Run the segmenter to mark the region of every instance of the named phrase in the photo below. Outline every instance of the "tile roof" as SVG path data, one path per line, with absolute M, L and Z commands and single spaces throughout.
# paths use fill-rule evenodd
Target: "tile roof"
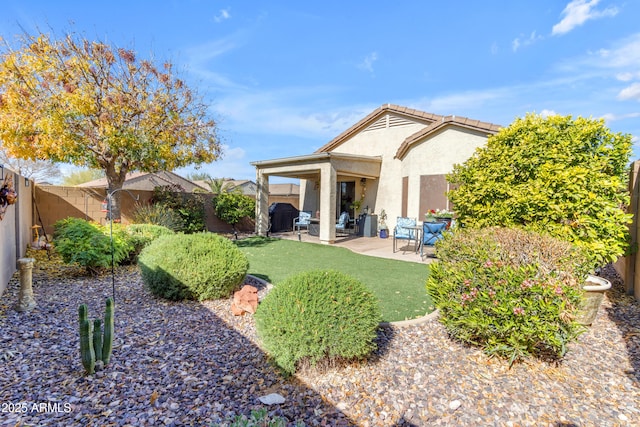
M 316 153 L 324 152 L 328 152 L 334 149 L 349 138 L 364 129 L 383 115 L 391 113 L 402 116 L 414 121 L 424 123 L 427 127 L 406 138 L 400 146 L 395 157 L 400 158 L 404 156 L 413 144 L 417 142 L 447 126 L 454 126 L 461 127 L 489 134 L 494 134 L 502 127 L 495 124 L 453 115 L 451 116 L 443 116 L 393 104 L 384 104 L 373 111 L 365 117 L 317 150 Z

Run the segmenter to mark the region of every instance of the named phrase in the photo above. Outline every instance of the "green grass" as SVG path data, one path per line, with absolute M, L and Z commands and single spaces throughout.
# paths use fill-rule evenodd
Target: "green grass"
M 249 274 L 263 279 L 277 286 L 280 281 L 297 273 L 317 269 L 332 269 L 351 275 L 364 283 L 378 297 L 384 321 L 397 321 L 419 317 L 433 310 L 433 304 L 426 292 L 425 284 L 429 273 L 428 265 L 417 263 L 372 257 L 354 253 L 345 248 L 309 243 L 259 237 L 253 237 L 235 242 L 247 256 L 250 264 Z

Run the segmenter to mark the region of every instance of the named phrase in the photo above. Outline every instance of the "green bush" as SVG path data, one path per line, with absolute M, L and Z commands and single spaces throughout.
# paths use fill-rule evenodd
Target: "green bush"
M 255 316 L 257 332 L 265 348 L 279 366 L 287 373 L 293 373 L 302 361 L 314 365 L 321 361 L 349 360 L 365 357 L 376 348 L 375 340 L 381 316 L 377 299 L 361 282 L 341 272 L 316 270 L 292 276 L 277 285 L 265 298 L 259 306 Z
M 590 255 L 593 268 L 614 261 L 625 252 L 628 245 L 628 225 L 632 217 L 623 210 L 629 203 L 627 168 L 631 151 L 631 135 L 615 134 L 605 127 L 602 120 L 557 116 L 543 117 L 531 114 L 519 119 L 489 138 L 487 145 L 479 150 L 463 165 L 457 165 L 447 179 L 457 187 L 448 194 L 455 207 L 458 223 L 468 227 L 478 228 L 487 226 L 522 227 L 554 236 L 585 248 Z
M 237 223 L 245 217 L 255 218 L 255 199 L 240 193 L 228 192 L 223 192 L 215 197 L 213 200 L 213 204 L 216 215 L 223 221 L 231 225 L 232 225 L 234 231 Z
M 248 261 L 245 255 L 229 240 L 216 234 L 204 233 L 165 235 L 158 238 L 145 247 L 140 254 L 138 260 L 144 282 L 155 295 L 172 300 L 193 299 L 201 300 L 223 298 L 230 296 L 242 282 L 248 269 Z
M 173 212 L 180 218 L 180 228 L 174 230 L 186 233 L 195 233 L 203 231 L 206 227 L 205 220 L 205 212 L 204 199 L 200 194 L 186 193 L 182 187 L 178 184 L 174 185 L 161 186 L 154 188 L 153 200 L 154 204 L 160 205 Z
M 583 250 L 567 242 L 529 231 L 493 227 L 482 229 L 460 229 L 437 243 L 436 248 L 440 262 L 431 265 L 431 272 L 427 282 L 427 291 L 440 311 L 440 319 L 452 336 L 465 342 L 482 347 L 487 354 L 509 358 L 511 363 L 529 356 L 559 358 L 566 352 L 566 344 L 576 338 L 583 329 L 574 321 L 583 297 L 582 286 L 590 266 Z
M 153 224 L 131 224 L 126 227 L 126 231 L 129 237 L 129 240 L 132 246 L 132 251 L 129 255 L 129 259 L 131 262 L 136 261 L 143 248 L 159 237 L 165 235 L 171 235 L 176 233 L 172 230 L 164 226 Z
M 59 221 L 54 224 L 54 235 L 53 244 L 65 263 L 74 263 L 84 267 L 91 273 L 97 273 L 100 269 L 109 267 L 112 262 L 110 229 L 94 222 L 90 222 L 82 219 L 70 217 Z M 122 228 L 116 225 L 113 230 L 114 262 L 118 264 L 127 258 L 133 247 L 127 234 L 123 232 Z
M 184 228 L 184 223 L 180 215 L 170 208 L 162 204 L 137 204 L 133 213 L 133 223 L 138 224 L 152 224 L 162 226 L 174 231 L 178 231 Z

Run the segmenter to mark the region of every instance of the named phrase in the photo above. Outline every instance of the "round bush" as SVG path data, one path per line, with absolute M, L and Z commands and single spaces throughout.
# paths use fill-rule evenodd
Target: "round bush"
M 143 248 L 159 237 L 165 235 L 171 235 L 176 233 L 174 231 L 164 226 L 153 224 L 131 224 L 126 227 L 126 231 L 129 235 L 129 239 L 133 247 L 131 254 L 129 256 L 129 261 L 135 261 L 139 255 Z
M 489 354 L 510 358 L 510 363 L 528 356 L 559 358 L 566 352 L 566 344 L 575 339 L 583 328 L 574 321 L 583 297 L 582 286 L 586 277 L 589 263 L 584 252 L 571 244 L 551 237 L 521 230 L 491 227 L 486 229 L 461 229 L 437 243 L 437 252 L 440 262 L 432 264 L 426 290 L 440 310 L 440 319 L 452 336 L 465 342 L 482 347 Z
M 330 361 L 363 358 L 376 348 L 375 340 L 381 316 L 377 299 L 361 282 L 340 272 L 319 270 L 303 273 L 293 276 L 278 284 L 262 301 L 255 315 L 257 332 L 266 350 L 286 373 L 293 373 L 302 361 L 315 365 L 319 361 Z
M 172 300 L 193 299 L 199 300 L 225 298 L 231 295 L 243 281 L 248 268 L 248 259 L 230 240 L 215 234 L 206 232 L 186 235 L 180 234 L 160 236 L 143 249 L 138 260 L 144 283 L 155 295 Z

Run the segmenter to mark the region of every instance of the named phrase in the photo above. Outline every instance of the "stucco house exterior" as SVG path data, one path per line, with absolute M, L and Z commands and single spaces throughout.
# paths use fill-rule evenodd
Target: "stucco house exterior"
M 392 229 L 398 216 L 413 217 L 420 221 L 429 209 L 450 209 L 445 193 L 449 190 L 445 175 L 452 171 L 454 164 L 463 163 L 480 147 L 486 144 L 488 137 L 500 129 L 499 125 L 456 116 L 443 116 L 391 104 L 384 104 L 313 153 L 308 155 L 252 162 L 256 169 L 257 196 L 256 211 L 256 234 L 266 235 L 268 228 L 268 192 L 270 176 L 300 178 L 300 210 L 311 211 L 314 216 L 319 212 L 320 224 L 319 238 L 322 243 L 334 243 L 336 234 L 336 220 L 342 211 L 347 211 L 353 219 L 367 206 L 369 213 L 378 213 L 384 209 L 387 214 L 387 224 Z M 361 207 L 357 212 L 351 203 L 361 199 Z

